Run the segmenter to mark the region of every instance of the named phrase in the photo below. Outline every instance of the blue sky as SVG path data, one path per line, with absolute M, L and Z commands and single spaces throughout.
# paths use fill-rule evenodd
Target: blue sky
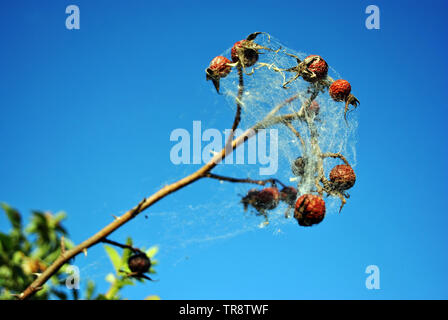
M 230 126 L 233 115 L 225 103 L 219 104 L 209 82 L 205 82 L 204 69 L 212 58 L 253 31 L 267 31 L 293 49 L 323 56 L 342 76 L 350 81 L 360 101 L 356 172 L 358 179 L 348 204 L 341 215 L 329 215 L 321 225 L 310 229 L 299 228 L 292 220 L 278 236 L 269 228 L 255 231 L 244 226 L 231 236 L 211 241 L 176 243 L 185 239 L 201 238 L 207 228 L 217 232 L 226 223 L 200 219 L 201 214 L 210 219 L 217 199 L 238 202 L 232 187 L 217 187 L 217 181 L 201 181 L 165 199 L 147 211 L 148 220 L 143 215 L 110 237 L 119 241 L 131 235 L 139 246 L 160 245 L 158 282 L 134 287 L 123 292 L 126 297 L 137 299 L 156 293 L 165 299 L 448 299 L 447 218 L 445 203 L 447 187 L 447 130 L 446 49 L 447 29 L 445 17 L 448 6 L 447 1 L 228 1 L 224 2 L 188 1 L 162 2 L 136 1 L 19 1 L 0 4 L 0 149 L 0 198 L 26 214 L 32 209 L 66 211 L 69 217 L 66 223 L 73 241 L 77 244 L 110 222 L 112 214 L 122 213 L 163 185 L 195 170 L 195 166 L 176 167 L 169 161 L 171 131 L 176 128 L 191 128 L 193 119 L 223 129 Z M 89 256 L 76 258 L 84 279 L 95 279 L 103 292 L 107 287 L 103 277 L 112 270 L 101 246 L 89 250 Z M 381 9 L 381 30 L 366 30 L 364 10 L 371 3 Z M 65 6 L 77 4 L 81 11 L 81 30 L 65 29 Z M 381 290 L 365 289 L 365 268 L 373 263 L 381 269 Z M 170 233 L 171 228 L 183 231 L 183 237 Z M 8 228 L 4 217 L 0 217 L 1 230 Z M 182 215 L 186 215 L 193 218 L 188 225 Z

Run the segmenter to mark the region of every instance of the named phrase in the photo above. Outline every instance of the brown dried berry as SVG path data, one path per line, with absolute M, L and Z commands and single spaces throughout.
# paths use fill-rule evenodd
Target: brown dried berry
M 261 190 L 257 195 L 255 200 L 254 207 L 257 208 L 257 207 L 261 209 L 270 210 L 274 209 L 278 205 L 280 196 L 278 189 L 274 187 L 269 187 Z
M 300 157 L 299 157 L 292 163 L 291 167 L 292 173 L 296 176 L 302 176 L 305 172 L 306 162 L 307 164 L 306 158 Z
M 250 205 L 258 211 L 262 212 L 266 210 L 271 210 L 277 207 L 280 199 L 280 195 L 278 189 L 275 187 L 268 187 L 270 188 L 265 188 L 261 190 L 251 189 L 248 193 L 242 200 L 243 205 L 245 210 L 247 210 L 247 207 Z
M 296 188 L 289 186 L 285 186 L 280 192 L 280 199 L 285 202 L 291 206 L 293 206 L 296 200 L 297 196 L 297 192 Z
M 148 272 L 151 266 L 151 262 L 149 258 L 145 253 L 141 252 L 133 255 L 128 259 L 128 266 L 131 271 L 140 274 Z
M 320 106 L 318 102 L 314 100 L 313 100 L 310 105 L 309 105 L 307 109 L 313 114 L 316 115 L 318 115 L 320 110 Z
M 333 168 L 330 173 L 330 180 L 332 183 L 334 188 L 340 190 L 347 190 L 354 186 L 354 185 L 356 181 L 356 176 L 354 171 L 350 165 L 344 165 L 338 165 Z
M 325 201 L 321 197 L 314 195 L 310 194 L 307 194 L 300 196 L 296 203 L 295 209 L 294 216 L 297 220 L 300 226 L 311 226 L 315 224 L 318 224 L 324 219 L 326 210 L 325 205 Z

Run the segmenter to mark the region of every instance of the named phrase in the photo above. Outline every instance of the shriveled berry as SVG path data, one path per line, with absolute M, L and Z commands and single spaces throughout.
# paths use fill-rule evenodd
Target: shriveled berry
M 346 165 L 345 164 L 341 165 L 338 165 L 333 168 L 330 173 L 330 180 L 335 188 L 335 189 L 342 190 L 347 190 L 354 186 L 354 185 L 356 181 L 356 176 L 354 171 L 350 165 Z
M 297 176 L 302 176 L 305 172 L 306 162 L 307 164 L 306 158 L 300 157 L 299 157 L 292 163 L 291 167 L 292 173 Z
M 280 195 L 278 189 L 274 187 L 269 187 L 261 190 L 257 195 L 255 199 L 254 206 L 256 208 L 271 210 L 278 206 L 278 202 L 279 204 Z
M 333 100 L 340 102 L 341 101 L 346 101 L 350 94 L 351 90 L 351 86 L 349 82 L 345 80 L 341 79 L 334 81 L 331 85 L 329 89 L 329 93 Z
M 245 212 L 248 208 L 248 206 L 253 204 L 254 203 L 257 196 L 260 191 L 256 189 L 250 189 L 247 194 L 247 195 L 242 198 L 241 202 L 243 203 L 244 208 Z
M 150 259 L 145 253 L 141 252 L 133 255 L 128 259 L 128 266 L 131 271 L 137 273 L 144 273 L 148 272 L 151 266 L 151 262 Z
M 291 206 L 293 206 L 296 200 L 297 196 L 297 192 L 296 188 L 289 186 L 285 186 L 280 192 L 280 199 L 286 203 Z
M 314 100 L 313 100 L 310 105 L 309 105 L 307 109 L 313 114 L 316 115 L 318 114 L 320 110 L 320 106 L 318 102 Z
M 303 62 L 307 67 L 308 71 L 310 71 L 311 75 L 305 72 L 302 76 L 304 80 L 312 82 L 315 81 L 320 80 L 326 77 L 328 72 L 328 65 L 324 59 L 321 56 L 317 55 L 310 55 L 303 60 Z M 314 76 L 312 78 L 311 76 L 314 72 Z
M 235 43 L 231 50 L 231 57 L 233 62 L 237 62 L 241 59 L 245 67 L 249 67 L 255 64 L 258 60 L 259 55 L 256 49 L 250 48 L 250 46 L 252 42 L 249 40 L 244 39 L 239 41 Z
M 325 201 L 319 196 L 314 195 L 310 194 L 307 194 L 300 196 L 296 203 L 295 208 L 294 216 L 297 220 L 300 226 L 311 226 L 315 224 L 318 224 L 324 219 L 326 210 L 325 205 Z
M 228 64 L 232 63 L 231 62 L 228 58 L 221 56 L 216 56 L 211 62 L 209 66 L 209 68 L 214 74 L 215 75 L 221 77 L 219 78 L 223 78 L 225 77 L 230 73 L 231 69 L 231 68 Z

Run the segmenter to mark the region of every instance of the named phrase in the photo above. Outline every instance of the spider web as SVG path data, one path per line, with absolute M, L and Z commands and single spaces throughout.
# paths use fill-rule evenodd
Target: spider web
M 197 183 L 207 183 L 214 191 L 204 200 L 192 199 L 186 203 L 185 198 L 170 196 L 170 210 L 153 208 L 141 214 L 127 227 L 114 233 L 114 239 L 123 239 L 131 234 L 135 245 L 157 244 L 161 249 L 157 257 L 165 265 L 175 266 L 187 260 L 196 249 L 251 232 L 262 232 L 277 236 L 290 232 L 299 232 L 297 222 L 294 218 L 285 219 L 286 206 L 282 201 L 276 209 L 269 211 L 269 225 L 263 225 L 264 218 L 255 214 L 254 210 L 244 211 L 240 200 L 251 188 L 263 188 L 252 184 L 221 182 L 209 179 L 204 179 Z M 273 107 L 298 93 L 300 97 L 280 110 L 280 114 L 298 112 L 303 102 L 310 97 L 309 83 L 300 78 L 289 84 L 289 89 L 282 88 L 282 84 L 296 74 L 292 72 L 282 73 L 273 71 L 272 67 L 289 68 L 297 65 L 296 59 L 285 53 L 294 54 L 302 60 L 310 54 L 296 51 L 283 45 L 277 39 L 262 33 L 254 40 L 258 44 L 272 49 L 272 51 L 261 50 L 258 63 L 246 69 L 246 73 L 255 72 L 250 75 L 244 74 L 245 87 L 242 102 L 242 113 L 239 128 L 245 130 L 262 120 Z M 357 112 L 353 112 L 348 115 L 348 124 L 344 119 L 344 103 L 333 101 L 326 90 L 317 96 L 316 100 L 320 107 L 317 124 L 321 152 L 341 153 L 349 162 L 352 167 L 356 167 Z M 218 165 L 212 173 L 239 178 L 266 179 L 275 177 L 287 185 L 298 187 L 300 195 L 312 191 L 312 183 L 301 183 L 291 170 L 291 163 L 298 157 L 303 155 L 299 139 L 284 125 L 278 124 L 271 127 L 278 130 L 278 170 L 273 176 L 261 176 L 259 170 L 260 164 L 248 164 Z M 212 84 L 208 82 L 209 91 L 219 106 L 228 105 L 228 112 L 236 113 L 235 99 L 238 92 L 238 73 L 234 67 L 226 78 L 221 79 L 221 95 L 217 95 Z M 335 213 L 339 210 L 340 199 L 332 197 L 325 197 L 327 215 Z M 310 142 L 309 131 L 305 123 L 295 120 L 293 124 L 308 146 Z M 180 177 L 192 173 L 192 166 L 179 167 L 167 183 L 175 181 Z M 323 163 L 326 177 L 334 166 L 342 163 L 340 159 L 327 158 Z M 340 78 L 339 74 L 329 66 L 329 76 L 335 79 Z M 247 160 L 248 148 L 247 143 L 239 147 L 244 149 L 245 160 Z M 231 47 L 219 55 L 230 58 Z M 226 127 L 216 127 L 221 131 L 232 127 L 230 122 Z M 350 206 L 349 198 L 344 211 Z M 270 138 L 268 133 L 267 143 L 269 147 Z M 142 193 L 138 200 L 147 194 Z M 197 188 L 195 184 L 188 188 Z M 150 219 L 146 223 L 146 214 Z M 232 155 L 235 160 L 235 151 Z
M 276 209 L 269 211 L 269 225 L 265 227 L 263 217 L 257 217 L 251 209 L 245 212 L 240 201 L 249 189 L 262 187 L 246 184 L 223 182 L 209 179 L 206 183 L 213 185 L 214 192 L 205 200 L 197 203 L 180 201 L 174 197 L 170 197 L 171 205 L 176 210 L 164 211 L 151 211 L 150 215 L 151 223 L 164 226 L 151 233 L 151 240 L 161 245 L 160 256 L 167 257 L 175 265 L 191 252 L 192 246 L 204 246 L 249 232 L 268 232 L 274 235 L 279 235 L 290 229 L 297 232 L 298 225 L 294 218 L 285 219 L 286 206 L 282 201 Z M 256 43 L 273 50 L 261 50 L 258 63 L 246 69 L 247 74 L 255 71 L 250 75 L 244 74 L 245 87 L 242 102 L 242 119 L 238 128 L 246 130 L 264 118 L 272 108 L 294 95 L 298 94 L 299 98 L 281 109 L 280 114 L 298 112 L 303 102 L 310 97 L 309 83 L 300 78 L 289 84 L 289 89 L 282 88 L 282 84 L 296 74 L 291 72 L 283 74 L 272 69 L 273 66 L 286 69 L 297 65 L 296 59 L 285 53 L 294 54 L 302 60 L 310 54 L 296 51 L 283 45 L 277 39 L 262 33 L 255 39 Z M 327 91 L 318 94 L 316 100 L 320 107 L 318 119 L 316 123 L 319 136 L 319 144 L 322 152 L 341 153 L 349 162 L 352 167 L 356 167 L 356 135 L 358 123 L 356 111 L 348 114 L 348 124 L 344 119 L 344 102 L 333 102 Z M 260 176 L 258 164 L 247 164 L 219 165 L 212 172 L 238 178 L 266 179 L 275 177 L 287 185 L 299 187 L 299 195 L 312 191 L 313 183 L 302 183 L 292 174 L 291 163 L 298 157 L 303 155 L 299 139 L 284 125 L 278 124 L 271 128 L 278 130 L 278 170 L 273 176 Z M 234 67 L 226 78 L 221 79 L 221 95 L 217 95 L 211 83 L 207 83 L 218 104 L 227 103 L 232 113 L 236 111 L 235 99 L 238 92 L 238 73 Z M 305 123 L 295 120 L 293 124 L 308 146 L 310 142 L 309 131 Z M 327 215 L 339 211 L 340 199 L 332 197 L 326 197 Z M 138 223 L 133 225 L 143 232 L 135 232 L 135 242 L 146 242 L 144 232 L 149 226 L 145 223 Z M 326 158 L 323 163 L 326 177 L 334 166 L 343 162 L 339 159 Z M 340 78 L 339 74 L 329 66 L 329 76 L 335 79 Z M 231 47 L 219 55 L 230 58 Z M 239 148 L 245 148 L 244 156 L 247 161 L 247 142 Z M 185 166 L 185 174 L 191 173 L 191 166 Z M 351 204 L 349 199 L 345 210 Z M 222 131 L 227 128 L 217 128 Z M 235 160 L 235 151 L 232 155 Z M 268 147 L 270 139 L 268 134 Z

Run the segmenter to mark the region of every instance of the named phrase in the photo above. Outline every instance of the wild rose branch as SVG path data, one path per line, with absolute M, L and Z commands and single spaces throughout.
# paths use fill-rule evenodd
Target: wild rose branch
M 292 79 L 284 81 L 283 88 L 301 77 L 310 84 L 310 96 L 301 106 L 298 112 L 286 114 L 278 114 L 283 107 L 294 102 L 300 97 L 300 93 L 295 93 L 271 109 L 263 119 L 236 138 L 232 135 L 222 150 L 216 153 L 210 161 L 193 173 L 171 184 L 167 185 L 148 197 L 139 202 L 136 206 L 114 220 L 98 232 L 70 250 L 62 250 L 61 255 L 22 292 L 18 295 L 18 299 L 27 299 L 35 293 L 65 264 L 80 253 L 87 253 L 87 249 L 103 241 L 123 248 L 127 246 L 107 239 L 114 231 L 120 228 L 144 211 L 165 197 L 203 178 L 210 178 L 233 183 L 250 183 L 262 186 L 271 185 L 260 190 L 251 190 L 242 200 L 244 207 L 251 206 L 268 221 L 268 213 L 275 208 L 280 201 L 287 203 L 289 208 L 294 209 L 294 216 L 298 221 L 299 225 L 308 226 L 322 222 L 325 215 L 325 202 L 322 198 L 324 194 L 340 197 L 344 205 L 347 195 L 343 192 L 353 186 L 356 176 L 344 156 L 336 153 L 322 153 L 319 146 L 317 131 L 314 124 L 315 118 L 320 108 L 314 100 L 320 92 L 327 90 L 335 101 L 345 101 L 344 118 L 350 105 L 356 106 L 359 102 L 351 93 L 350 84 L 344 80 L 334 80 L 327 76 L 328 66 L 320 56 L 309 56 L 302 61 L 296 57 L 297 66 L 283 68 L 258 62 L 260 51 L 265 50 L 278 54 L 280 50 L 274 50 L 268 47 L 259 45 L 255 41 L 260 32 L 255 32 L 245 39 L 235 43 L 231 51 L 231 61 L 225 57 L 219 56 L 213 59 L 206 71 L 206 79 L 212 81 L 218 93 L 220 89 L 220 80 L 228 75 L 233 67 L 237 69 L 239 81 L 236 103 L 236 113 L 232 127 L 233 133 L 241 121 L 241 108 L 244 90 L 244 76 L 251 76 L 259 67 L 270 67 L 274 72 L 295 73 Z M 311 138 L 311 154 L 308 150 L 305 141 L 301 140 L 302 154 L 292 165 L 293 173 L 302 178 L 311 175 L 316 182 L 316 190 L 302 195 L 297 199 L 298 193 L 297 189 L 283 184 L 275 178 L 262 180 L 231 178 L 212 174 L 212 170 L 238 147 L 257 134 L 259 130 L 278 124 L 286 125 L 296 137 L 301 139 L 300 133 L 294 126 L 295 120 L 307 123 Z M 146 260 L 137 249 L 133 248 L 135 253 L 128 263 L 133 276 L 144 276 L 145 270 L 149 270 L 150 260 Z M 337 166 L 331 171 L 329 179 L 325 177 L 323 170 L 323 160 L 329 157 L 341 159 L 345 164 Z M 255 65 L 251 71 L 246 70 Z M 283 186 L 279 192 L 278 185 Z

